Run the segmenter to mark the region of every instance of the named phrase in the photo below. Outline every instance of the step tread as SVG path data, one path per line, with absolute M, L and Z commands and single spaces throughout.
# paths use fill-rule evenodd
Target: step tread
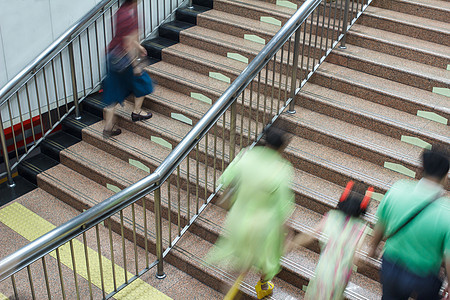
M 334 53 L 341 55 L 347 55 L 358 58 L 359 60 L 369 62 L 376 65 L 380 65 L 387 68 L 421 77 L 439 82 L 444 87 L 450 86 L 450 72 L 443 68 L 439 68 L 398 57 L 364 48 L 352 45 L 344 49 L 336 48 Z M 380 78 L 384 75 L 380 74 Z
M 394 20 L 397 22 L 406 24 L 417 27 L 423 28 L 448 34 L 450 34 L 450 24 L 444 22 L 433 20 L 426 18 L 415 16 L 412 18 L 410 14 L 407 14 L 399 12 L 372 6 L 370 6 L 366 9 L 365 14 L 377 16 L 385 19 Z
M 447 46 L 419 39 L 409 36 L 383 30 L 363 25 L 357 23 L 354 24 L 348 34 L 360 34 L 364 37 L 368 37 L 409 48 L 415 49 L 429 53 L 433 55 L 437 55 L 441 56 L 450 60 L 450 55 Z

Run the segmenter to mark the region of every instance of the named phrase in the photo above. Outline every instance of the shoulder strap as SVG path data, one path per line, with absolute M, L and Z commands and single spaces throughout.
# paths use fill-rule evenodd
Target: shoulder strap
M 400 226 L 392 233 L 388 236 L 385 238 L 388 239 L 392 237 L 396 234 L 408 224 L 418 215 L 427 207 L 442 196 L 438 192 L 434 197 L 421 208 L 415 213 L 405 222 Z

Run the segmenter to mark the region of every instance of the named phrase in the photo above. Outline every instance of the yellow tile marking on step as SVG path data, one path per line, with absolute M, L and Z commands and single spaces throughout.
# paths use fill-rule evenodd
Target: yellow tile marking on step
M 438 94 L 443 95 L 449 97 L 450 97 L 450 90 L 449 88 L 433 87 L 432 92 Z
M 241 62 L 248 64 L 248 58 L 238 53 L 227 52 L 227 57 L 238 61 Z
M 224 82 L 229 83 L 231 82 L 230 78 L 220 73 L 216 72 L 209 72 L 209 77 L 219 80 Z
M 204 95 L 199 93 L 191 92 L 190 94 L 190 98 L 191 97 L 197 100 L 204 102 L 208 104 L 212 104 L 212 100 L 208 97 Z
M 116 193 L 120 192 L 121 190 L 120 188 L 114 185 L 107 183 L 106 186 L 108 189 Z
M 386 162 L 384 164 L 385 169 L 386 168 L 392 170 L 410 177 L 415 178 L 416 174 L 415 172 L 409 169 L 402 165 L 396 163 Z
M 297 5 L 291 2 L 283 0 L 277 0 L 276 3 L 276 5 L 289 8 L 297 10 Z
M 430 120 L 447 125 L 448 121 L 446 118 L 439 115 L 433 112 L 424 111 L 418 110 L 417 112 L 417 116 Z
M 151 137 L 151 141 L 156 143 L 160 145 L 169 149 L 172 149 L 172 145 L 168 142 L 160 137 L 152 136 Z
M 384 196 L 384 194 L 378 193 L 377 192 L 373 192 L 372 195 L 372 199 L 377 200 L 377 201 L 381 202 Z
M 146 166 L 141 162 L 137 160 L 131 159 L 129 159 L 129 164 L 134 166 L 148 173 L 150 173 L 150 168 Z
M 260 44 L 265 45 L 265 40 L 262 38 L 255 35 L 249 34 L 244 34 L 244 39 L 255 42 Z
M 279 20 L 275 18 L 271 17 L 260 16 L 260 21 L 266 23 L 278 26 L 281 26 L 282 22 Z
M 447 65 L 447 70 L 450 70 L 450 64 Z
M 423 148 L 431 150 L 432 146 L 430 143 L 426 142 L 419 138 L 415 137 L 408 136 L 402 135 L 401 137 L 401 141 Z
M 22 205 L 16 202 L 11 204 L 0 210 L 0 221 L 30 241 L 32 241 L 55 228 L 55 226 Z M 164 294 L 140 279 L 138 279 L 115 295 L 114 298 L 119 299 L 171 299 Z M 100 269 L 98 253 L 94 250 L 88 247 L 88 255 L 91 279 L 91 283 L 101 289 L 101 285 Z M 85 255 L 84 244 L 75 238 L 73 244 L 77 271 L 79 275 L 87 280 L 87 270 L 85 262 Z M 105 292 L 108 294 L 114 291 L 112 264 L 108 258 L 101 256 L 105 288 Z M 71 254 L 69 242 L 59 248 L 61 263 L 73 270 Z M 117 284 L 119 285 L 125 282 L 124 269 L 118 265 L 114 265 Z M 56 259 L 56 250 L 49 254 Z M 134 275 L 127 273 L 129 279 Z
M 192 121 L 191 119 L 187 117 L 182 114 L 178 113 L 171 113 L 171 118 L 175 119 L 176 120 L 180 121 L 189 125 L 192 125 Z
M 7 300 L 10 299 L 1 293 L 0 294 L 0 300 Z

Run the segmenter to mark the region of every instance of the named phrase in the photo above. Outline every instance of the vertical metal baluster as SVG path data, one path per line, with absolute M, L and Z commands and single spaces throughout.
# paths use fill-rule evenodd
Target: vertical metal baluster
M 236 128 L 237 108 L 237 103 L 238 99 L 237 96 L 231 106 L 230 121 L 230 135 L 229 144 L 230 142 L 229 149 L 229 163 L 231 163 L 235 156 L 236 142 Z
M 172 241 L 171 225 L 171 199 L 170 182 L 168 181 L 166 181 L 167 185 L 168 199 L 168 214 L 169 232 L 169 247 L 173 246 L 172 245 Z
M 281 97 L 281 93 L 282 87 L 281 88 L 282 82 L 282 77 L 283 71 L 282 73 L 283 67 L 284 62 L 283 64 L 284 48 L 284 44 L 283 47 L 281 49 L 280 65 L 279 82 L 278 102 L 277 105 L 277 114 L 280 110 Z M 286 71 L 286 75 L 287 77 L 287 73 Z M 287 88 L 286 86 L 285 88 Z
M 104 299 L 106 295 L 103 271 L 102 259 L 101 248 L 99 231 L 99 227 L 97 223 L 95 226 L 96 230 L 97 245 L 99 264 L 101 281 L 101 287 L 102 291 L 103 297 Z
M 49 101 L 50 97 L 49 96 L 47 82 L 46 76 L 45 65 L 43 69 L 42 69 L 44 81 L 44 86 L 45 94 L 47 101 L 47 102 L 49 106 Z M 61 121 L 61 118 L 58 105 L 58 103 L 56 100 L 56 108 L 55 108 L 57 112 L 58 120 L 59 121 Z M 49 116 L 50 114 L 50 106 L 49 108 Z
M 49 282 L 47 269 L 45 260 L 45 256 L 43 256 L 42 259 L 43 268 L 44 274 L 44 278 L 46 286 L 47 293 L 48 297 L 48 299 L 51 299 L 51 294 Z
M 89 287 L 90 299 L 93 299 L 92 289 L 91 276 L 90 270 L 89 257 L 87 241 L 86 234 L 87 233 L 83 232 L 83 242 L 84 246 L 85 258 L 87 274 L 88 279 L 87 277 Z
M 343 21 L 343 26 L 342 32 L 343 30 L 343 36 L 341 42 L 341 46 L 340 44 L 339 48 L 344 49 L 346 49 L 346 40 L 348 24 L 348 19 L 349 1 L 351 0 L 345 0 L 344 14 Z
M 129 282 L 128 281 L 127 267 L 126 258 L 127 257 L 126 252 L 125 244 L 124 231 L 123 212 L 123 210 L 121 210 L 120 213 L 121 232 L 122 245 L 123 257 L 124 269 L 124 273 L 125 283 Z
M 41 131 L 42 135 L 44 134 L 45 130 L 43 122 L 43 120 L 41 108 L 39 92 L 37 83 L 37 79 L 35 78 L 34 80 L 36 93 L 36 97 L 38 109 L 40 119 Z M 8 100 L 8 104 L 9 106 L 9 102 Z M 12 119 L 10 119 L 11 121 L 12 123 Z
M 79 43 L 80 58 L 81 70 L 82 80 L 83 92 L 84 98 L 86 95 L 86 88 L 85 81 L 84 66 L 83 57 L 83 53 L 81 45 L 81 33 L 78 39 Z
M 90 34 L 89 27 L 87 27 L 87 48 L 88 52 L 89 66 L 91 82 L 91 89 L 95 88 L 94 87 L 93 74 L 92 57 L 91 53 L 90 38 Z
M 177 215 L 178 221 L 177 219 L 178 227 L 178 236 L 182 235 L 181 234 L 181 204 L 180 179 L 180 167 L 178 164 L 177 169 L 177 194 L 178 212 L 178 217 Z
M 284 102 L 285 104 L 287 100 L 288 90 L 288 81 L 289 75 L 290 59 L 291 47 L 291 43 L 292 37 L 289 37 L 288 48 L 287 64 L 286 67 L 286 78 L 284 94 Z M 294 67 L 296 66 L 291 66 Z
M 164 274 L 163 263 L 163 256 L 162 233 L 162 229 L 161 206 L 161 188 L 157 188 L 154 192 L 155 206 L 155 217 L 156 239 L 156 255 L 158 260 L 156 277 L 159 279 L 163 279 L 166 275 Z
M 62 81 L 64 93 L 65 100 L 66 112 L 70 109 L 68 107 L 68 103 L 67 98 L 68 100 L 66 85 L 64 71 L 63 57 L 61 52 L 60 57 L 61 65 Z
M 276 64 L 276 59 L 277 53 L 275 53 L 273 59 L 273 63 L 272 78 L 272 82 L 271 99 L 270 114 L 271 118 L 270 116 L 271 119 L 273 114 L 274 114 L 273 110 L 274 102 L 274 92 L 275 82 Z M 269 121 L 271 121 L 270 119 Z
M 352 0 L 351 5 L 351 20 L 355 19 L 354 18 L 353 14 L 354 16 L 354 0 Z M 357 17 L 357 13 L 356 11 L 356 15 Z
M 318 10 L 317 12 L 316 26 L 315 35 L 315 39 L 314 48 L 313 59 L 312 70 L 314 70 L 316 63 L 315 65 L 316 57 L 317 44 L 318 38 L 319 22 L 320 14 Z M 320 52 L 321 48 L 320 50 L 319 48 L 319 54 Z
M 147 222 L 146 203 L 146 199 L 144 198 L 143 197 L 142 202 L 144 222 L 144 245 L 146 256 L 145 254 L 146 262 L 146 268 L 150 267 L 149 266 L 149 262 L 148 245 L 148 237 L 147 226 Z
M 104 45 L 105 47 L 104 51 L 104 55 L 108 54 L 107 53 L 107 36 L 106 25 L 105 16 L 106 12 L 105 11 L 102 15 L 103 34 Z
M 300 33 L 301 27 L 300 27 L 296 30 L 295 35 L 294 43 L 293 58 L 293 66 L 292 70 L 291 83 L 290 98 L 292 99 L 290 103 L 288 113 L 295 113 L 295 103 L 297 78 L 298 63 L 299 51 L 300 37 Z
M 72 81 L 71 79 L 72 85 L 72 91 L 73 95 L 72 95 L 74 103 L 75 109 L 75 119 L 79 119 L 80 117 L 80 112 L 78 100 L 78 92 L 76 75 L 75 64 L 74 52 L 73 50 L 74 46 L 74 42 L 72 42 L 69 46 L 69 51 L 70 69 L 71 75 Z
M 217 153 L 217 124 L 218 123 L 214 124 L 214 150 L 213 165 L 213 189 L 215 192 L 216 188 L 216 173 L 217 165 L 216 167 Z
M 205 174 L 205 179 L 204 198 L 204 202 L 206 205 L 208 194 L 208 155 L 209 155 L 208 151 L 209 147 L 208 142 L 208 133 L 206 133 L 205 138 Z
M 18 106 L 19 112 L 19 116 L 22 132 L 22 137 L 24 145 L 25 151 L 26 152 L 28 152 L 26 142 L 26 134 L 24 129 L 22 112 L 21 108 L 19 95 L 20 91 L 18 91 L 16 95 L 17 99 Z M 14 130 L 13 126 L 12 128 L 12 132 Z
M 221 166 L 222 174 L 225 168 L 225 135 L 226 117 L 226 110 L 223 115 L 222 138 L 222 162 Z
M 253 102 L 252 104 L 253 96 L 253 79 L 250 84 L 250 92 L 249 109 L 249 116 L 248 127 L 247 144 L 248 145 L 250 144 L 251 132 L 252 132 L 251 129 L 252 111 L 254 109 L 252 108 Z
M 330 45 L 333 45 L 335 40 L 334 34 L 335 36 L 335 30 L 337 29 L 335 29 L 337 14 L 337 2 L 338 1 L 334 2 L 335 9 L 334 10 L 333 26 L 332 37 L 332 44 Z
M 14 293 L 15 299 L 16 300 L 18 300 L 19 299 L 17 291 L 17 288 L 15 282 L 14 275 L 15 274 L 11 275 L 11 279 Z
M 32 297 L 33 300 L 36 299 L 35 294 L 34 288 L 33 281 L 31 273 L 30 265 L 27 266 L 27 271 L 30 284 L 30 286 Z
M 135 275 L 138 275 L 139 273 L 138 260 L 137 245 L 136 232 L 136 228 L 135 209 L 135 203 L 133 203 L 131 204 L 132 214 L 133 232 L 133 239 L 135 259 Z
M 67 299 L 66 298 L 64 286 L 63 276 L 62 274 L 61 261 L 60 257 L 59 248 L 56 248 L 56 253 L 58 265 L 58 269 L 60 278 L 61 289 L 63 300 Z
M 240 125 L 240 149 L 242 149 L 243 145 L 243 135 L 244 119 L 245 111 L 244 113 L 245 103 L 245 88 L 242 92 L 241 97 L 241 117 L 240 115 L 241 120 Z
M 303 81 L 303 69 L 305 54 L 304 56 L 305 49 L 306 37 L 307 23 L 305 22 L 304 21 L 303 26 L 304 31 L 303 34 L 302 51 L 301 55 L 301 59 L 300 76 L 300 87 Z M 305 71 L 305 79 L 307 76 L 307 68 Z M 301 28 L 302 27 L 298 28 L 301 29 Z
M 196 214 L 200 213 L 199 212 L 199 141 L 196 146 Z
M 61 116 L 60 111 L 59 104 L 58 91 L 56 77 L 54 64 L 54 60 L 52 60 L 52 74 L 54 86 L 54 91 L 55 91 L 54 95 L 55 95 L 56 108 L 59 120 L 60 118 L 61 120 L 60 114 Z
M 266 124 L 265 121 L 266 117 L 267 103 L 267 98 L 268 80 L 268 75 L 269 63 L 267 63 L 265 67 L 266 69 L 265 77 L 264 94 L 263 116 L 262 115 L 263 128 Z
M 258 80 L 257 91 L 257 95 L 256 112 L 256 120 L 255 137 L 255 141 L 257 138 L 258 134 L 259 116 L 260 110 L 259 112 L 260 106 L 260 88 L 261 74 L 261 70 L 258 74 Z
M 160 22 L 160 13 L 159 4 L 159 0 L 156 0 L 157 12 L 157 24 L 161 23 Z
M 331 16 L 332 10 L 331 12 L 332 6 L 332 1 L 330 1 L 329 4 L 329 10 L 328 15 L 329 13 L 328 20 L 327 28 L 326 41 L 326 51 L 325 55 L 327 55 L 329 47 L 330 48 L 332 48 L 333 41 L 332 40 L 330 46 L 328 46 L 329 37 L 329 33 L 331 21 Z
M 187 200 L 187 213 L 188 225 L 190 222 L 190 167 L 189 154 L 186 158 L 187 164 Z
M 15 154 L 16 152 L 16 158 L 18 161 L 19 157 L 17 143 L 16 139 L 16 135 L 15 133 L 13 119 L 12 115 L 11 111 L 12 112 L 10 104 L 11 101 L 9 99 L 7 102 L 9 115 L 10 119 L 11 126 L 12 130 L 11 131 L 13 139 Z M 6 153 L 9 151 L 5 150 L 5 154 Z M 3 148 L 6 149 L 7 149 L 7 147 Z
M 321 61 L 322 57 L 324 57 L 323 50 L 322 51 L 323 44 L 323 40 L 325 27 L 325 23 L 326 7 L 327 7 L 326 4 L 327 4 L 326 0 L 323 0 L 323 14 L 322 23 L 321 34 L 320 45 L 319 54 L 320 52 L 319 59 L 319 64 Z M 326 50 L 325 51 L 326 53 Z M 300 80 L 301 82 L 301 79 Z
M 30 122 L 32 131 L 33 141 L 36 141 L 33 118 L 31 106 L 29 94 L 28 83 L 26 83 L 25 86 L 27 99 L 29 112 L 30 116 Z
M 341 24 L 342 10 L 343 4 L 342 6 L 342 1 L 346 1 L 344 0 L 336 0 L 336 5 L 338 2 L 339 1 L 340 2 L 339 11 L 338 25 L 337 30 L 338 30 L 337 38 L 338 40 L 341 33 Z
M 112 273 L 113 277 L 113 281 L 114 291 L 117 291 L 117 285 L 115 267 L 114 248 L 113 244 L 112 233 L 111 222 L 112 222 L 110 218 L 109 220 L 105 220 L 106 223 L 107 221 L 109 234 L 110 243 L 111 261 Z
M 145 7 L 145 5 L 146 1 L 144 0 L 142 2 L 142 11 L 143 19 L 142 17 L 143 21 L 143 29 L 144 37 L 148 36 L 147 35 L 146 28 Z
M 306 69 L 306 76 L 308 76 L 309 72 L 309 64 L 311 55 L 312 39 L 313 19 L 314 21 L 314 10 L 311 14 L 310 30 L 308 46 L 307 64 Z
M 72 262 L 72 263 L 74 278 L 75 287 L 76 291 L 77 299 L 80 299 L 79 292 L 78 282 L 77 275 L 76 267 L 75 256 L 73 246 L 73 240 L 71 240 L 69 241 L 70 247 Z
M 96 20 L 94 24 L 95 26 L 95 32 L 96 42 L 97 62 L 98 72 L 99 80 L 100 82 L 102 78 L 101 71 L 100 53 L 100 48 L 98 34 L 98 23 Z

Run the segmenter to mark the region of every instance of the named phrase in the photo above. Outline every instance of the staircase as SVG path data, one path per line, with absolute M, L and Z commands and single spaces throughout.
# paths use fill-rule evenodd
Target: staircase
M 295 194 L 296 206 L 288 225 L 296 232 L 310 232 L 325 212 L 336 206 L 344 185 L 351 179 L 374 186 L 377 193 L 371 202 L 365 219 L 371 224 L 376 223 L 375 213 L 382 196 L 396 180 L 420 176 L 420 153 L 428 144 L 441 143 L 449 147 L 450 87 L 450 2 L 436 0 L 375 0 L 347 35 L 346 49 L 335 48 L 296 97 L 295 114 L 284 114 L 276 121 L 294 135 L 284 155 L 296 167 L 292 185 Z M 102 137 L 103 130 L 101 94 L 96 94 L 84 101 L 82 119 L 67 118 L 62 129 L 44 141 L 39 154 L 20 164 L 19 174 L 35 184 L 37 188 L 0 208 L 2 257 L 18 249 L 37 236 L 38 229 L 59 225 L 153 172 L 230 84 L 210 72 L 221 73 L 232 81 L 248 66 L 242 57 L 252 60 L 264 45 L 244 38 L 244 34 L 257 35 L 267 43 L 281 26 L 260 21 L 260 17 L 272 17 L 284 24 L 296 10 L 282 1 L 197 0 L 193 9 L 178 9 L 175 21 L 160 26 L 159 37 L 142 43 L 149 53 L 151 64 L 145 69 L 157 84 L 154 93 L 145 98 L 144 107 L 154 113 L 150 120 L 134 123 L 130 119 L 133 103 L 128 101 L 117 109 L 118 125 L 123 130 L 121 135 L 108 139 Z M 60 267 L 54 256 L 45 258 L 51 285 L 45 284 L 41 260 L 15 275 L 18 298 L 28 298 L 32 289 L 37 299 L 47 298 L 48 289 L 56 300 L 62 297 L 60 277 L 64 278 L 65 294 L 69 300 L 75 296 L 99 298 L 113 291 L 114 265 L 120 278 L 128 271 L 130 278 L 155 260 L 154 211 L 154 195 L 150 194 L 124 210 L 123 214 L 111 217 L 74 243 L 76 257 L 84 260 L 83 247 L 95 257 L 103 255 L 110 276 L 106 279 L 94 273 L 89 281 L 84 267 L 72 262 L 68 246 L 59 256 L 69 261 Z M 155 280 L 153 269 L 140 278 L 143 289 L 128 287 L 113 297 L 139 299 L 138 291 L 144 291 L 154 299 L 162 296 L 155 289 L 174 299 L 220 299 L 235 277 L 226 271 L 205 264 L 204 257 L 221 232 L 226 212 L 212 201 L 165 258 L 165 280 Z M 228 123 L 219 127 L 217 138 L 201 144 L 180 167 L 180 180 L 170 179 L 161 189 L 163 225 L 163 244 L 165 249 L 215 188 L 221 169 L 229 163 L 229 153 L 222 150 L 230 147 Z M 276 287 L 271 299 L 301 299 L 320 255 L 317 241 L 307 248 L 298 249 L 282 258 L 282 270 L 273 281 Z M 365 257 L 371 235 L 370 231 L 362 251 L 357 254 L 365 263 L 354 271 L 346 291 L 347 299 L 381 299 L 378 271 L 381 261 Z M 242 298 L 255 298 L 256 275 L 249 275 L 241 285 Z M 241 126 L 250 116 L 238 116 L 237 128 L 245 146 L 249 135 Z M 14 295 L 11 282 L 1 282 L 0 292 L 7 297 Z M 216 161 L 209 158 L 213 141 L 223 158 Z M 253 123 L 263 127 L 264 110 Z M 198 173 L 199 180 L 194 183 L 192 173 Z M 242 56 L 239 60 L 231 58 L 236 53 Z M 78 280 L 79 290 L 75 290 L 74 280 Z M 274 91 L 283 97 L 286 91 Z M 283 73 L 272 78 L 285 78 Z M 35 284 L 29 287 L 30 276 Z

